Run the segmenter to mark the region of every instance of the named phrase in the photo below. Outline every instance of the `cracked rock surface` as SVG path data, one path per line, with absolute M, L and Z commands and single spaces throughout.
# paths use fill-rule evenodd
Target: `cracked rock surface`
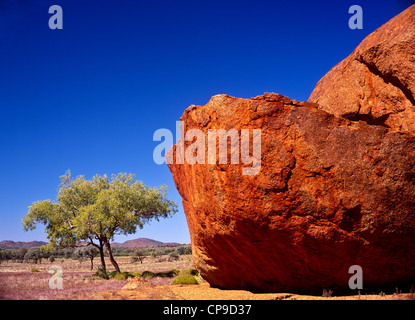
M 310 96 L 309 101 L 317 103 L 321 109 L 338 116 L 346 117 L 352 120 L 361 120 L 373 124 L 383 125 L 398 131 L 415 134 L 415 4 L 366 37 L 358 47 L 353 51 L 351 55 L 330 70 L 318 83 Z

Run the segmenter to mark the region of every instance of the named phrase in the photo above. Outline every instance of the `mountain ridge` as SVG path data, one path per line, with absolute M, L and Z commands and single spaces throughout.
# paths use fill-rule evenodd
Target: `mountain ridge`
M 180 243 L 172 242 L 163 242 L 152 239 L 146 238 L 135 238 L 137 239 L 128 240 L 121 243 L 117 242 L 111 243 L 111 246 L 115 248 L 122 247 L 132 248 L 133 247 L 171 247 L 180 246 Z M 0 242 L 0 247 L 7 248 L 24 248 L 39 247 L 47 244 L 47 242 L 41 241 L 27 241 L 29 242 L 21 241 L 4 240 Z
M 110 245 L 113 247 L 129 247 L 127 248 L 136 247 L 161 247 L 172 246 L 172 247 L 181 245 L 181 244 L 174 242 L 163 242 L 152 239 L 146 238 L 135 238 L 137 239 L 128 240 L 122 243 L 115 242 Z
M 5 240 L 0 242 L 0 247 L 11 248 L 24 248 L 39 247 L 47 244 L 47 242 L 41 241 L 28 241 L 30 242 L 19 241 Z

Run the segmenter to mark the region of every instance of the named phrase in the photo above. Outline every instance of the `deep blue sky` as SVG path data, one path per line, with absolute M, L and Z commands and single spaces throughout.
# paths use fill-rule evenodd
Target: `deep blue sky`
M 181 205 L 175 218 L 153 223 L 128 238 L 147 237 L 162 241 L 191 242 L 179 195 L 166 165 L 159 166 L 152 161 L 153 150 L 158 143 L 152 140 L 154 131 L 160 128 L 174 129 L 184 110 L 191 104 L 205 105 L 212 95 L 223 93 L 246 98 L 269 92 L 276 92 L 297 100 L 307 100 L 317 81 L 332 67 L 351 53 L 364 37 L 410 5 L 408 0 L 301 1 L 151 0 L 146 1 L 132 0 L 116 1 L 98 0 L 0 0 L 0 240 L 46 240 L 42 226 L 28 234 L 22 231 L 21 220 L 30 204 L 36 200 L 55 199 L 60 176 L 69 168 L 75 176 L 82 174 L 89 178 L 96 174 L 125 172 L 134 173 L 138 179 L 151 186 L 166 184 L 170 187 L 169 197 Z M 348 9 L 353 3 L 363 7 L 363 30 L 350 30 Z M 50 30 L 48 9 L 54 3 L 63 7 L 63 30 Z M 115 241 L 126 241 L 126 237 L 118 236 Z

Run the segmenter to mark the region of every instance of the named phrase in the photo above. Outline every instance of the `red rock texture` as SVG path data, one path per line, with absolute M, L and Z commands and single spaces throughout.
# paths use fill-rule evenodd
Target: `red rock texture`
M 204 278 L 213 286 L 230 289 L 245 289 L 264 292 L 322 293 L 323 289 L 353 293 L 348 287 L 350 265 L 360 265 L 363 270 L 364 290 L 384 290 L 389 286 L 402 288 L 415 283 L 415 120 L 413 113 L 414 73 L 413 6 L 364 40 L 351 56 L 330 71 L 319 83 L 309 99 L 318 103 L 295 101 L 277 94 L 268 93 L 251 99 L 243 99 L 222 95 L 215 96 L 204 106 L 190 106 L 182 116 L 185 131 L 196 128 L 207 134 L 209 129 L 251 129 L 251 143 L 253 129 L 261 129 L 261 169 L 257 175 L 243 175 L 242 170 L 247 164 L 230 164 L 231 147 L 228 147 L 228 164 L 168 164 L 181 197 L 191 236 L 194 264 Z M 177 146 L 173 146 L 169 153 L 176 155 Z M 194 142 L 185 141 L 185 149 Z
M 185 124 L 185 132 L 193 127 L 205 131 L 212 128 L 261 129 L 262 158 L 260 172 L 256 175 L 242 175 L 243 164 L 169 164 L 178 190 L 182 197 L 191 237 L 194 263 L 204 279 L 214 286 L 230 289 L 244 289 L 259 291 L 321 293 L 324 288 L 348 288 L 349 266 L 357 264 L 363 268 L 365 286 L 394 284 L 415 279 L 415 141 L 412 136 L 389 132 L 387 128 L 335 117 L 319 109 L 313 104 L 296 102 L 277 94 L 267 94 L 251 99 L 241 99 L 223 95 L 214 96 L 206 106 L 192 106 L 185 111 L 181 119 Z
M 319 104 L 319 108 L 333 114 L 355 120 L 362 120 L 377 124 L 383 124 L 397 131 L 408 132 L 415 134 L 415 4 L 366 37 L 358 47 L 353 51 L 351 55 L 330 70 L 319 82 L 308 100 Z

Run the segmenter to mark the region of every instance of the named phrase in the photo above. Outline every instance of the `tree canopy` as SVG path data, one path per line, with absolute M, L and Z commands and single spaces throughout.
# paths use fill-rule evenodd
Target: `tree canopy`
M 153 219 L 167 218 L 177 212 L 177 203 L 167 199 L 167 186 L 163 185 L 159 187 L 148 187 L 142 182 L 134 180 L 134 174 L 120 173 L 109 178 L 105 175 L 95 175 L 90 181 L 81 175 L 74 178 L 69 170 L 64 175 L 60 177 L 61 181 L 56 201 L 47 200 L 34 202 L 29 208 L 27 213 L 22 222 L 25 231 L 34 229 L 37 223 L 44 223 L 50 247 L 68 247 L 75 246 L 81 241 L 96 247 L 100 250 L 102 266 L 105 270 L 103 248 L 106 247 L 110 260 L 117 272 L 121 272 L 112 254 L 110 244 L 115 234 L 133 234 L 147 222 Z

